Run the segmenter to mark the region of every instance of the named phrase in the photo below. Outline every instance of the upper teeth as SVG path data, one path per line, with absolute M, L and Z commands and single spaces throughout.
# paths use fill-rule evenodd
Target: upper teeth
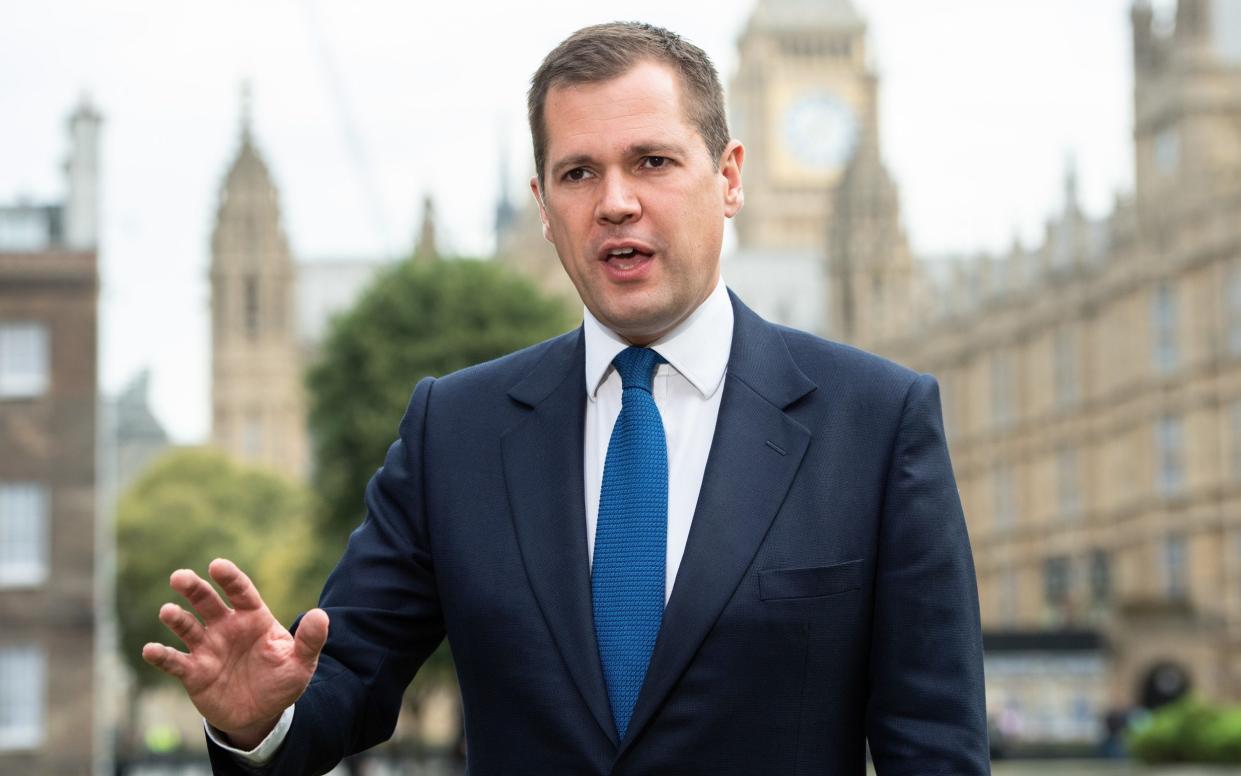
M 633 254 L 634 249 L 630 247 L 628 248 L 620 248 L 614 249 L 610 251 L 610 255 L 617 256 L 627 256 Z

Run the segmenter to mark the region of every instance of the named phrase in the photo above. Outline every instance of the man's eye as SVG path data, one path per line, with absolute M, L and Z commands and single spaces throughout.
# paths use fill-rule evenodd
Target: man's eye
M 646 156 L 643 161 L 648 168 L 660 168 L 665 166 L 669 160 L 665 157 L 659 156 Z
M 583 168 L 574 168 L 565 173 L 564 178 L 566 180 L 575 182 L 584 180 L 589 174 L 587 170 Z

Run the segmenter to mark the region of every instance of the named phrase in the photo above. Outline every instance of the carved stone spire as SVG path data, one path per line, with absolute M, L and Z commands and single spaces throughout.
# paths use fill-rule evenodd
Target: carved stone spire
M 436 240 L 436 230 L 433 198 L 429 194 L 424 196 L 421 223 L 418 237 L 415 248 L 414 255 L 415 260 L 423 262 L 432 262 L 439 258 Z
M 250 89 L 246 84 L 241 91 L 239 148 L 222 184 L 212 239 L 211 280 L 212 340 L 212 441 L 217 447 L 239 459 L 299 477 L 307 474 L 309 457 L 301 385 L 301 352 L 295 325 L 295 268 L 282 224 L 277 190 L 252 134 Z

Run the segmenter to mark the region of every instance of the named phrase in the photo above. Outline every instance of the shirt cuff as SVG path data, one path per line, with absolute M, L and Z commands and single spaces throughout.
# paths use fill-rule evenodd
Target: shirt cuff
M 226 743 L 226 735 L 209 724 L 204 719 L 204 727 L 207 735 L 213 743 L 232 754 L 236 758 L 245 763 L 256 766 L 264 765 L 271 760 L 286 737 L 293 719 L 295 706 L 289 706 L 284 710 L 275 727 L 255 748 L 248 751 L 239 749 Z

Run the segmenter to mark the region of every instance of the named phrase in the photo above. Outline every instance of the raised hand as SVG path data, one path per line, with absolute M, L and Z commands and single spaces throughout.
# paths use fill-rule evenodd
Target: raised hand
M 275 619 L 249 578 L 231 561 L 217 558 L 208 566 L 209 575 L 221 586 L 233 608 L 227 606 L 212 586 L 190 569 L 173 571 L 169 585 L 189 602 L 203 622 L 176 604 L 166 603 L 160 608 L 159 619 L 187 645 L 188 654 L 162 644 L 148 642 L 142 650 L 144 660 L 180 680 L 196 708 L 211 725 L 228 735 L 234 745 L 248 749 L 259 743 L 275 725 L 284 709 L 293 704 L 306 688 L 314 672 L 328 632 L 328 616 L 322 609 L 313 609 L 303 617 L 295 637 Z

